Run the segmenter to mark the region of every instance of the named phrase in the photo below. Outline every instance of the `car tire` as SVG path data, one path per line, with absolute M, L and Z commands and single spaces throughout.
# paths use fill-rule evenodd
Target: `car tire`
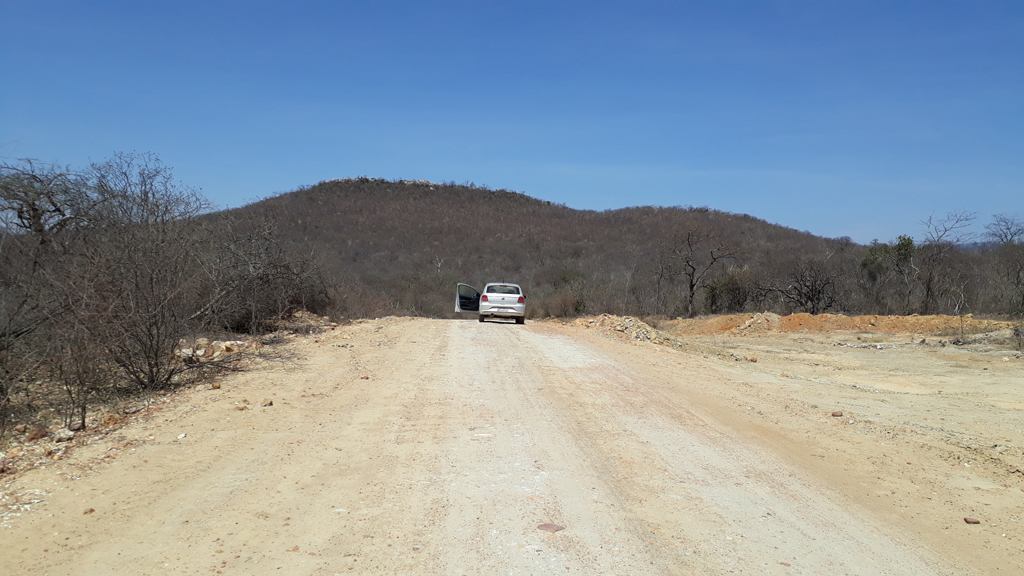
M 479 315 L 479 322 L 483 323 L 484 321 L 485 323 L 485 316 L 481 315 Z
M 525 324 L 525 317 L 516 317 L 515 321 L 517 325 L 518 324 Z

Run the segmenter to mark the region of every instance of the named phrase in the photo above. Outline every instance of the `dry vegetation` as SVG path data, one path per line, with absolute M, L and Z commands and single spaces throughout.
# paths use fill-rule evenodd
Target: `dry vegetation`
M 299 255 L 289 254 L 270 223 L 253 220 L 238 222 L 228 218 L 201 220 L 209 205 L 199 192 L 174 181 L 171 170 L 152 155 L 123 154 L 80 171 L 25 160 L 0 167 L 0 438 L 11 425 L 47 430 L 57 422 L 74 430 L 84 428 L 89 407 L 149 394 L 235 367 L 228 357 L 193 359 L 182 355 L 181 349 L 200 336 L 226 337 L 235 332 L 258 334 L 293 311 L 325 305 L 328 297 L 317 268 Z
M 466 185 L 359 178 L 325 182 L 227 213 L 243 221 L 255 214 L 272 214 L 283 240 L 317 252 L 328 276 L 335 280 L 338 314 L 366 317 L 400 314 L 446 317 L 452 316 L 452 288 L 456 282 L 516 281 L 526 288 L 532 315 L 561 317 L 598 313 L 671 317 L 751 311 L 876 314 L 982 314 L 1019 315 L 1024 309 L 1024 226 L 1012 217 L 996 216 L 983 240 L 965 232 L 975 216 L 959 212 L 923 222 L 925 241 L 917 242 L 905 235 L 890 243 L 856 244 L 847 238 L 829 239 L 768 223 L 752 217 L 702 208 L 639 207 L 600 212 L 576 210 L 509 191 Z
M 197 338 L 236 339 L 234 334 L 261 335 L 300 309 L 336 317 L 363 318 L 391 315 L 454 317 L 452 292 L 456 282 L 516 281 L 526 288 L 531 316 L 569 317 L 599 313 L 638 316 L 656 325 L 676 317 L 756 311 L 779 313 L 952 314 L 962 320 L 969 314 L 1019 315 L 1024 309 L 1024 229 L 1014 217 L 995 217 L 987 243 L 970 243 L 965 230 L 974 215 L 960 213 L 926 221 L 924 243 L 904 236 L 890 243 L 856 244 L 846 238 L 826 239 L 741 215 L 702 208 L 630 208 L 601 212 L 576 210 L 510 191 L 477 186 L 363 178 L 328 181 L 233 210 L 213 213 L 201 193 L 174 180 L 170 169 L 152 155 L 123 154 L 79 171 L 25 160 L 0 166 L 0 434 L 13 424 L 83 426 L 88 407 L 173 387 L 232 367 L 228 361 L 186 363 L 179 352 Z

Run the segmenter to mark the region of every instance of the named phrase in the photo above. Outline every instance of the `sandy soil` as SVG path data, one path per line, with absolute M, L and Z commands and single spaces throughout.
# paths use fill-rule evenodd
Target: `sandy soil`
M 616 338 L 612 331 L 551 322 L 516 324 L 391 318 L 348 326 L 290 344 L 298 361 L 271 364 L 163 399 L 147 416 L 110 434 L 81 435 L 59 460 L 7 477 L 0 500 L 0 574 L 639 574 L 1021 574 L 1024 566 L 1019 526 L 1024 512 L 1024 361 L 1001 349 L 920 344 L 921 335 L 761 333 L 755 336 L 689 335 L 687 340 L 728 354 L 706 354 Z M 565 527 L 553 533 L 537 528 L 545 523 Z

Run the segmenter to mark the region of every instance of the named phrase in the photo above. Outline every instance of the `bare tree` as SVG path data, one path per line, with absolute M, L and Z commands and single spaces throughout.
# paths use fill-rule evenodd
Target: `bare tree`
M 948 213 L 943 219 L 936 219 L 933 214 L 921 223 L 925 228 L 925 244 L 936 244 L 956 246 L 972 241 L 977 235 L 967 230 L 976 218 L 976 213 L 967 211 L 957 211 Z
M 695 297 L 698 290 L 704 288 L 707 275 L 712 268 L 718 263 L 735 257 L 739 253 L 736 249 L 729 246 L 712 231 L 691 229 L 677 236 L 671 249 L 671 257 L 679 261 L 686 283 L 685 287 L 687 296 L 686 311 L 688 317 L 693 317 L 695 313 Z
M 48 266 L 52 266 L 62 258 L 66 247 L 54 241 L 88 222 L 99 201 L 86 178 L 70 169 L 26 159 L 17 162 L 0 164 L 0 319 L 0 350 L 8 350 L 33 333 L 56 315 L 59 306 L 48 289 L 43 277 Z
M 96 280 L 98 293 L 103 295 L 106 312 L 102 318 L 104 337 L 111 360 L 133 381 L 145 389 L 165 386 L 188 367 L 176 361 L 174 354 L 178 341 L 188 335 L 195 326 L 191 318 L 197 304 L 196 290 L 201 274 L 201 238 L 195 238 L 194 220 L 208 205 L 197 190 L 181 186 L 173 180 L 172 170 L 151 154 L 119 154 L 109 161 L 91 166 L 97 189 L 104 199 L 100 213 L 102 224 L 89 231 L 88 241 L 81 244 L 81 258 L 91 267 L 102 272 Z
M 84 222 L 95 201 L 87 182 L 78 174 L 68 169 L 31 160 L 0 164 L 0 437 L 12 415 L 12 400 L 48 356 L 51 344 L 48 338 L 39 332 L 62 310 L 45 281 L 46 271 L 62 257 L 62 246 L 53 240 Z
M 172 168 L 164 164 L 157 155 L 150 153 L 117 153 L 109 160 L 91 165 L 90 176 L 94 179 L 96 192 L 102 200 L 104 223 L 129 227 L 166 225 L 178 223 L 198 216 L 210 209 L 210 204 L 198 189 L 185 186 L 174 180 Z
M 839 291 L 837 274 L 828 265 L 828 256 L 822 261 L 806 259 L 795 262 L 791 265 L 789 271 L 783 276 L 784 287 L 780 286 L 776 290 L 780 297 L 798 310 L 812 314 L 820 314 L 836 306 L 839 302 Z
M 965 243 L 973 240 L 976 236 L 968 230 L 977 215 L 972 212 L 960 211 L 948 213 L 944 218 L 936 219 L 933 215 L 922 222 L 925 228 L 925 239 L 919 248 L 920 262 L 918 274 L 923 286 L 923 297 L 921 313 L 925 314 L 932 313 L 937 307 L 938 300 L 941 296 L 940 288 L 945 281 L 945 276 L 951 273 L 951 254 Z
M 993 220 L 990 224 L 986 225 L 987 235 L 992 240 L 1002 245 L 1014 244 L 1024 241 L 1024 223 L 1014 216 L 1008 216 L 1003 214 L 993 215 Z
M 87 221 L 91 213 L 101 201 L 94 193 L 85 176 L 68 168 L 44 163 L 29 159 L 23 159 L 15 163 L 0 163 L 0 224 L 9 230 L 20 230 L 29 234 L 40 244 L 46 244 L 63 231 Z

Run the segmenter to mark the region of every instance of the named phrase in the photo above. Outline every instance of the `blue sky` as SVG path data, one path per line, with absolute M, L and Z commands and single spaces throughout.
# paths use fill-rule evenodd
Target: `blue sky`
M 0 0 L 0 157 L 29 157 L 78 166 L 124 151 L 155 151 L 184 183 L 200 188 L 219 206 L 232 206 L 327 179 L 362 176 L 468 182 L 515 190 L 577 208 L 606 209 L 639 205 L 695 205 L 745 213 L 820 235 L 887 240 L 905 232 L 920 236 L 922 219 L 959 209 L 979 212 L 978 229 L 996 213 L 1024 214 L 1024 2 L 536 2 L 524 1 L 428 2 L 52 2 Z

